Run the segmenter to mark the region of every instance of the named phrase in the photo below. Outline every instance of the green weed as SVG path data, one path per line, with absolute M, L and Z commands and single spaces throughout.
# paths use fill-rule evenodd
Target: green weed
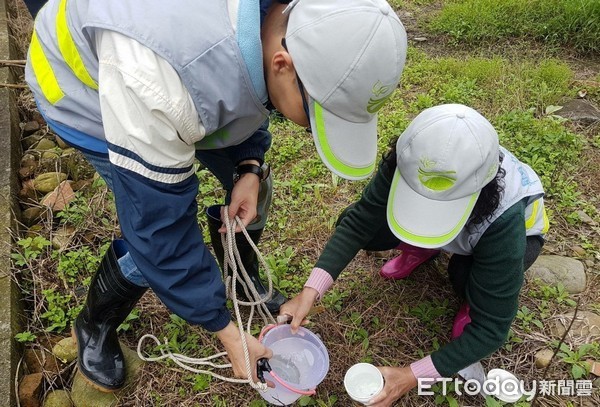
M 350 295 L 350 291 L 346 290 L 341 290 L 337 288 L 333 287 L 332 289 L 328 290 L 325 296 L 323 297 L 322 302 L 326 308 L 334 310 L 338 312 L 341 312 L 343 308 L 343 303 L 344 299 Z
M 170 314 L 170 322 L 165 325 L 165 335 L 167 339 L 168 348 L 171 352 L 183 354 L 190 354 L 199 349 L 198 342 L 199 344 L 199 335 L 191 331 L 191 328 L 184 319 L 174 314 Z M 157 347 L 159 348 L 166 346 L 162 344 Z
M 435 299 L 431 301 L 424 301 L 419 303 L 414 307 L 409 310 L 409 314 L 418 318 L 420 322 L 424 323 L 428 329 L 435 333 L 441 332 L 440 320 L 439 319 L 444 316 L 448 315 L 453 311 L 448 307 L 449 303 L 448 299 L 441 300 Z
M 29 331 L 25 331 L 17 334 L 16 334 L 14 338 L 19 342 L 22 343 L 34 342 L 37 338 L 38 337 Z
M 557 354 L 561 361 L 571 366 L 570 372 L 574 380 L 576 380 L 581 378 L 588 374 L 590 366 L 586 361 L 587 358 L 596 358 L 600 357 L 600 344 L 596 342 L 591 344 L 585 344 L 574 350 L 571 350 L 567 344 L 563 343 L 561 344 L 559 352 Z
M 346 333 L 346 336 L 351 344 L 360 344 L 363 350 L 366 351 L 369 346 L 369 334 L 367 330 L 363 327 L 363 322 L 361 314 L 357 312 L 352 312 L 350 316 L 343 318 L 348 322 L 351 327 Z
M 566 1 L 560 0 L 455 0 L 447 2 L 440 14 L 431 22 L 431 27 L 434 31 L 449 34 L 455 41 L 473 44 L 484 42 L 494 43 L 500 39 L 535 39 L 550 45 L 562 45 L 571 47 L 582 53 L 591 53 L 600 51 L 600 3 L 595 0 Z
M 30 265 L 32 261 L 36 259 L 45 252 L 48 247 L 51 247 L 51 242 L 40 235 L 33 237 L 29 237 L 20 239 L 16 242 L 20 250 L 12 253 L 11 256 L 15 265 L 21 267 Z
M 46 328 L 46 331 L 62 332 L 68 326 L 69 326 L 81 310 L 82 306 L 71 307 L 72 295 L 70 294 L 63 295 L 57 292 L 56 293 L 55 288 L 43 290 L 42 293 L 47 303 L 46 311 L 40 317 L 50 325 Z
M 526 306 L 522 306 L 517 312 L 516 319 L 519 322 L 521 327 L 525 332 L 530 333 L 532 330 L 532 325 L 540 329 L 543 329 L 543 324 L 539 317 L 536 313 L 532 311 Z
M 63 211 L 58 212 L 56 215 L 57 218 L 61 219 L 62 223 L 70 224 L 76 227 L 81 227 L 88 221 L 92 214 L 92 208 L 89 202 L 89 198 L 78 192 L 75 195 L 75 199 L 68 204 Z
M 303 396 L 299 398 L 297 402 L 299 406 L 307 406 L 328 407 L 332 407 L 336 404 L 338 397 L 334 395 L 329 397 L 325 400 L 315 399 L 309 396 Z
M 523 343 L 523 339 L 518 337 L 513 330 L 514 329 L 510 329 L 508 335 L 507 339 L 503 347 L 506 351 L 511 352 L 512 352 L 515 346 Z
M 59 277 L 66 283 L 72 284 L 90 277 L 90 276 L 98 267 L 102 258 L 100 255 L 93 253 L 89 246 L 84 246 L 76 250 L 64 251 L 53 251 L 51 258 L 58 259 L 57 270 Z M 111 242 L 108 242 L 100 248 L 100 252 L 105 252 Z
M 550 58 L 539 62 L 527 61 L 511 61 L 501 57 L 485 58 L 476 57 L 458 58 L 428 58 L 425 53 L 409 47 L 409 57 L 411 61 L 404 70 L 402 84 L 404 91 L 417 92 L 415 100 L 409 102 L 410 111 L 415 114 L 425 108 L 444 103 L 461 103 L 469 105 L 480 111 L 491 120 L 497 112 L 533 108 L 540 111 L 548 105 L 557 105 L 563 97 L 571 92 L 570 87 L 573 74 L 570 68 L 564 63 Z M 399 121 L 400 127 L 404 128 Z

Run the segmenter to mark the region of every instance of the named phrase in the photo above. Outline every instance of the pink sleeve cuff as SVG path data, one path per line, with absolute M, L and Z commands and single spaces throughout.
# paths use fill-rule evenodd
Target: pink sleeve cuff
M 329 288 L 330 288 L 334 281 L 330 274 L 324 270 L 320 268 L 315 267 L 312 271 L 310 276 L 304 285 L 304 287 L 309 287 L 317 290 L 319 294 L 317 299 L 321 299 Z
M 411 364 L 410 367 L 416 379 L 422 378 L 425 379 L 437 379 L 442 377 L 436 369 L 432 361 L 431 356 L 427 356 L 422 359 Z

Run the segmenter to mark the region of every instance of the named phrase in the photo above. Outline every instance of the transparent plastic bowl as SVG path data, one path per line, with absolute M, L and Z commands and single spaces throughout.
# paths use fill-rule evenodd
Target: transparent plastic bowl
M 329 368 L 329 357 L 326 347 L 318 337 L 308 329 L 300 327 L 296 334 L 292 334 L 290 324 L 282 324 L 267 331 L 262 338 L 262 343 L 273 351 L 273 357 L 268 361 L 274 373 L 290 387 L 304 392 L 313 390 L 324 380 Z M 265 379 L 275 383 L 275 388 L 269 388 L 265 391 L 259 391 L 260 395 L 268 402 L 277 406 L 284 406 L 294 403 L 302 394 L 290 390 L 275 380 L 269 372 L 264 372 Z

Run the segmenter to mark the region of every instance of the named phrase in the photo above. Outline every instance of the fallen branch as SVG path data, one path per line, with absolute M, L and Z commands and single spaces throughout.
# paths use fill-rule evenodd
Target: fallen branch
M 0 87 L 12 88 L 17 89 L 26 89 L 27 87 L 27 85 L 21 84 L 9 84 L 3 83 L 5 84 L 0 84 Z
M 0 65 L 7 66 L 21 67 L 21 68 L 25 67 L 26 61 L 27 60 L 0 60 Z
M 0 63 L 9 63 L 20 64 L 25 65 L 26 64 L 26 60 L 0 60 Z

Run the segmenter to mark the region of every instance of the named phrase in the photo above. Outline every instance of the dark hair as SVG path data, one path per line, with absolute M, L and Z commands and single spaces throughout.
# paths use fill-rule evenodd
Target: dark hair
M 504 179 L 506 173 L 504 169 L 499 166 L 496 176 L 482 189 L 475 205 L 467 223 L 467 228 L 472 228 L 490 218 L 499 206 L 505 186 Z M 388 179 L 392 178 L 397 165 L 396 150 L 397 137 L 391 143 L 388 151 L 381 156 L 384 164 L 382 167 L 384 174 Z M 499 163 L 502 163 L 504 156 L 500 151 L 499 159 Z

